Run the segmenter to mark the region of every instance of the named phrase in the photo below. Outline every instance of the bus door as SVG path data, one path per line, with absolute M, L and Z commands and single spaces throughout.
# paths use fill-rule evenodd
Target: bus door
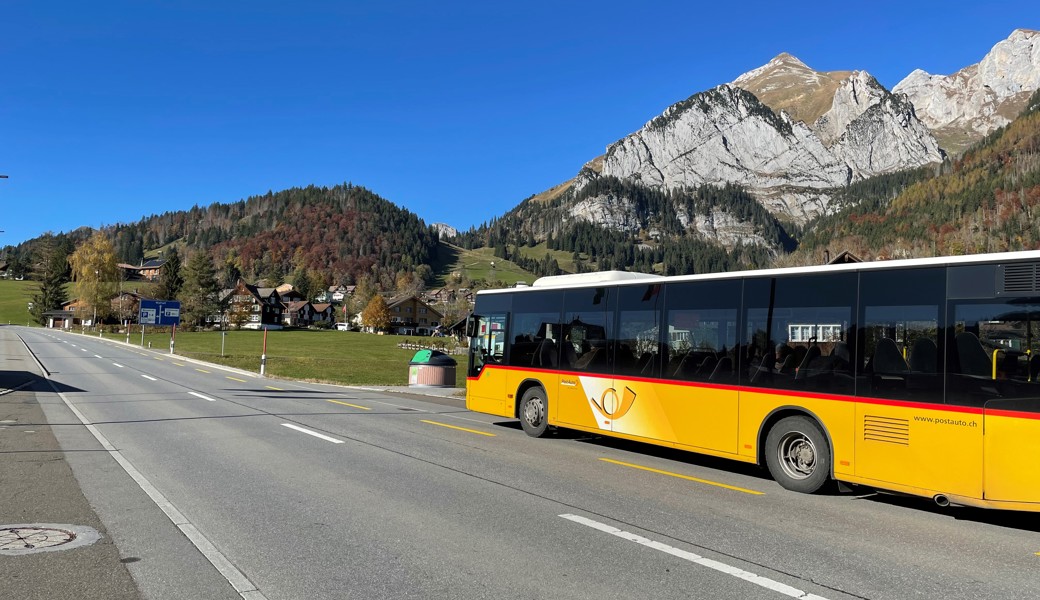
M 467 378 L 467 408 L 471 410 L 504 416 L 513 416 L 511 402 L 506 403 L 506 378 L 508 370 L 494 368 L 504 363 L 507 313 L 503 312 L 496 312 L 483 315 L 472 314 L 467 323 L 467 334 L 470 339 L 470 348 Z
M 957 392 L 961 401 L 968 404 L 980 403 L 983 407 L 982 424 L 984 431 L 984 497 L 989 500 L 1027 502 L 1040 502 L 1040 472 L 1036 468 L 1035 457 L 1040 456 L 1040 311 L 1040 304 L 1034 298 L 1023 301 L 1012 300 L 997 304 L 991 301 L 974 304 L 961 304 L 954 307 L 958 318 L 954 321 L 957 376 Z

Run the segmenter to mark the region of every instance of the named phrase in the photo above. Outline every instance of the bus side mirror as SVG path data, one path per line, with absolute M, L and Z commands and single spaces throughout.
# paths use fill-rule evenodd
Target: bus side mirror
M 468 317 L 466 325 L 466 336 L 471 338 L 478 337 L 479 333 L 479 328 L 480 316 L 473 314 Z

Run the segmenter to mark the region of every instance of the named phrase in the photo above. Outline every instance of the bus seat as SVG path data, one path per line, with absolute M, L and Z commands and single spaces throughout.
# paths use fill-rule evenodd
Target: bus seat
M 700 378 L 708 377 L 714 370 L 717 364 L 717 360 L 714 355 L 708 355 L 702 360 L 695 370 L 693 374 L 695 377 Z
M 847 368 L 847 365 L 851 363 L 851 356 L 847 342 L 838 342 L 836 342 L 831 352 L 831 356 L 835 358 L 839 362 L 843 364 L 842 369 Z
M 709 380 L 715 381 L 732 375 L 733 367 L 732 359 L 727 356 L 718 360 L 709 378 Z
M 562 352 L 563 356 L 562 361 L 563 366 L 570 367 L 577 363 L 578 357 L 573 344 L 568 340 L 562 344 Z
M 874 373 L 881 373 L 904 374 L 909 372 L 909 368 L 905 360 L 902 356 L 895 341 L 890 338 L 883 338 L 878 341 L 871 362 Z
M 587 369 L 601 349 L 600 347 L 594 347 L 581 355 L 575 363 L 574 366 L 575 369 L 583 370 Z
M 1037 381 L 1040 376 L 1040 352 L 1032 355 L 1028 362 L 1029 372 L 1029 381 Z
M 774 367 L 776 363 L 776 354 L 771 351 L 767 351 L 763 356 L 760 362 L 757 366 L 752 366 L 749 381 L 753 383 L 759 383 L 760 381 L 767 381 L 771 380 Z
M 558 355 L 555 343 L 549 339 L 542 339 L 535 354 L 536 366 L 547 367 L 554 367 L 558 366 Z
M 988 378 L 992 377 L 992 365 L 990 357 L 975 334 L 968 332 L 963 332 L 956 335 L 955 342 L 960 366 L 960 370 L 962 374 Z
M 914 342 L 911 348 L 911 352 L 909 358 L 909 367 L 911 371 L 921 373 L 934 373 L 937 371 L 938 357 L 938 351 L 936 343 L 929 338 L 921 337 Z
M 825 367 L 819 363 L 822 354 L 819 346 L 814 344 L 808 348 L 802 360 L 798 366 L 794 377 L 799 380 L 807 378 L 810 373 L 810 366 L 815 362 L 814 368 L 818 371 Z

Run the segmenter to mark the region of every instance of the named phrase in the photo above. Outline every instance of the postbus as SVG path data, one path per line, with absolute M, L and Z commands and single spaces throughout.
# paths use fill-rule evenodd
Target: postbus
M 537 438 L 556 426 L 763 465 L 782 487 L 803 493 L 815 493 L 832 481 L 931 498 L 937 503 L 1040 512 L 1040 251 L 1031 251 L 668 277 L 622 272 L 609 272 L 543 277 L 526 287 L 478 292 L 466 332 L 470 337 L 466 403 L 469 410 L 518 419 L 526 433 Z

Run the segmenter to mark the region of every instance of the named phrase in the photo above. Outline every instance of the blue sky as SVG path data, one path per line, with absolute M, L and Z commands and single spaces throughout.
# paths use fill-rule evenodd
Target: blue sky
M 525 198 L 573 177 L 584 163 L 679 100 L 728 81 L 786 51 L 818 70 L 866 69 L 890 88 L 915 68 L 946 75 L 975 62 L 1015 28 L 1040 29 L 1035 1 L 1007 2 L 736 3 L 664 2 L 398 2 L 146 1 L 5 1 L 0 26 L 0 175 L 1 245 L 15 244 L 45 232 L 134 221 L 151 214 L 240 199 L 292 187 L 354 182 L 432 222 L 442 221 L 463 229 L 507 212 Z

